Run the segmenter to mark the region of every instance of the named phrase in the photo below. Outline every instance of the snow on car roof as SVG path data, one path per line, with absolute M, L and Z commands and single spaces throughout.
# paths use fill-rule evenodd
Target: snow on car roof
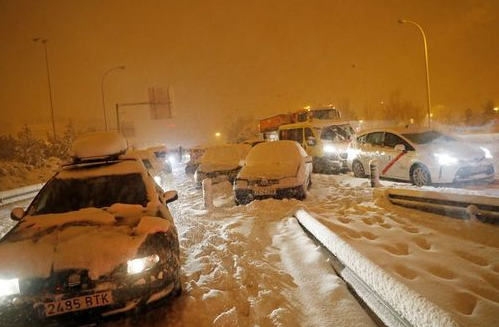
M 126 139 L 121 134 L 116 131 L 107 131 L 105 132 L 95 132 L 84 135 L 78 138 L 73 142 L 70 153 L 71 156 L 77 158 L 92 158 L 110 156 L 124 153 L 128 147 Z
M 246 162 L 248 165 L 262 163 L 297 163 L 301 161 L 302 157 L 306 157 L 308 155 L 305 151 L 297 142 L 289 140 L 282 140 L 278 141 L 260 143 L 253 147 L 246 158 Z
M 142 164 L 135 159 L 128 160 L 124 160 L 106 164 L 78 167 L 80 166 L 69 166 L 69 168 L 64 169 L 59 172 L 56 176 L 61 179 L 78 179 L 87 178 L 110 175 L 121 175 L 135 173 L 146 173 L 146 171 Z
M 408 125 L 410 126 L 398 126 L 382 128 L 379 128 L 364 130 L 363 131 L 358 133 L 358 135 L 364 135 L 369 133 L 378 132 L 392 132 L 400 134 L 415 133 L 422 133 L 430 131 L 439 131 L 435 129 L 426 127 L 422 127 L 413 125 Z M 445 134 L 447 133 L 443 133 L 441 134 Z
M 247 144 L 225 144 L 207 148 L 207 149 L 203 156 L 202 155 L 201 161 L 203 164 L 210 163 L 235 163 L 236 167 L 239 163 L 239 161 L 245 158 L 251 148 L 251 146 Z

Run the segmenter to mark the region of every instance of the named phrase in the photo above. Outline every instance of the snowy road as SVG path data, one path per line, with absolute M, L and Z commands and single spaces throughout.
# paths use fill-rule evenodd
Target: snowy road
M 370 319 L 348 292 L 317 247 L 304 233 L 292 216 L 295 210 L 303 204 L 311 211 L 321 216 L 324 224 L 366 257 L 389 273 L 399 282 L 411 288 L 451 314 L 460 324 L 474 326 L 498 324 L 499 296 L 499 226 L 478 224 L 397 207 L 380 198 L 374 198 L 366 179 L 357 179 L 347 175 L 334 176 L 314 175 L 312 188 L 307 199 L 303 203 L 295 200 L 283 201 L 270 200 L 256 201 L 246 206 L 234 206 L 231 186 L 227 183 L 214 186 L 215 209 L 204 209 L 201 191 L 195 189 L 193 180 L 177 169 L 173 179 L 167 181 L 168 189 L 178 189 L 180 198 L 170 206 L 179 232 L 181 245 L 182 277 L 184 292 L 181 297 L 163 303 L 133 317 L 119 317 L 103 322 L 103 326 L 352 326 L 374 325 Z M 499 196 L 497 185 L 478 187 L 485 193 Z M 12 224 L 7 218 L 2 218 L 0 230 L 3 234 Z M 1 216 L 8 216 L 9 208 L 3 207 Z M 382 181 L 384 185 L 409 186 Z
M 200 190 L 195 190 L 193 181 L 184 175 L 175 182 L 181 198 L 172 206 L 180 236 L 182 257 L 184 294 L 166 305 L 156 307 L 136 317 L 106 322 L 104 326 L 133 326 L 139 321 L 141 326 L 342 326 L 374 326 L 372 321 L 348 292 L 343 282 L 329 265 L 319 249 L 305 234 L 294 218 L 290 218 L 294 209 L 301 202 L 295 201 L 258 201 L 246 206 L 234 206 L 230 184 L 215 185 L 215 208 L 208 211 L 204 209 Z

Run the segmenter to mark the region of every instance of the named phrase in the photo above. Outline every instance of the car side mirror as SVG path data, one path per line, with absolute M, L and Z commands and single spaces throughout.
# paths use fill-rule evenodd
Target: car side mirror
M 16 221 L 20 221 L 23 217 L 25 214 L 25 210 L 21 207 L 15 207 L 11 212 L 10 216 L 12 220 Z
M 177 191 L 166 191 L 162 196 L 165 203 L 166 204 L 176 201 L 178 199 L 178 195 Z
M 307 145 L 311 146 L 315 146 L 317 143 L 315 137 L 311 136 L 307 138 Z
M 405 145 L 403 144 L 397 144 L 394 148 L 394 150 L 403 152 L 406 151 Z
M 312 157 L 311 156 L 307 156 L 305 159 L 305 163 L 312 163 L 313 161 Z

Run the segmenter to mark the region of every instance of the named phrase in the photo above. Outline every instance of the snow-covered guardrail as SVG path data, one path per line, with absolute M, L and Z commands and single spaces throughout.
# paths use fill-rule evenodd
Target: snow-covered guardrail
M 391 203 L 402 206 L 429 212 L 432 212 L 462 218 L 474 218 L 488 222 L 499 223 L 499 198 L 491 196 L 455 193 L 439 192 L 427 190 L 403 189 L 390 188 L 382 190 L 378 190 L 375 192 L 383 192 L 383 195 L 387 197 Z
M 0 191 L 0 206 L 34 197 L 41 188 L 42 188 L 44 184 L 34 184 L 36 185 L 31 185 L 15 189 L 4 191 Z
M 322 223 L 315 217 L 304 209 L 299 209 L 295 215 L 302 227 L 327 249 L 339 261 L 343 267 L 339 274 L 355 291 L 379 318 L 388 326 L 406 327 L 411 326 L 458 326 L 457 322 L 446 312 L 416 292 L 412 290 L 371 261 L 362 255 Z

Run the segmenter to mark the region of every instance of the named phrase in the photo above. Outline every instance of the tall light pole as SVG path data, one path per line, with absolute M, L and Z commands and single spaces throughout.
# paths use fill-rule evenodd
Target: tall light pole
M 428 49 L 426 37 L 423 28 L 417 23 L 413 21 L 401 19 L 397 21 L 401 24 L 403 24 L 407 23 L 415 25 L 419 30 L 420 31 L 423 38 L 424 46 L 425 63 L 426 71 L 427 96 L 428 107 L 427 111 L 428 123 L 428 127 L 431 127 L 431 106 L 430 85 L 429 73 L 428 56 Z
M 106 71 L 103 75 L 101 81 L 101 92 L 102 96 L 103 110 L 105 126 L 105 130 L 107 131 L 108 129 L 107 119 L 105 102 L 104 91 L 104 81 L 106 76 L 113 71 L 118 70 L 122 70 L 126 68 L 125 66 L 116 66 L 118 67 L 114 67 Z
M 43 38 L 38 37 L 33 39 L 34 42 L 40 42 L 43 44 L 45 53 L 45 58 L 47 74 L 48 81 L 49 95 L 51 112 L 51 116 L 53 135 L 54 139 L 56 139 L 56 133 L 54 115 L 53 103 L 52 94 L 51 81 L 50 77 L 49 64 L 48 58 L 47 43 L 50 40 Z

